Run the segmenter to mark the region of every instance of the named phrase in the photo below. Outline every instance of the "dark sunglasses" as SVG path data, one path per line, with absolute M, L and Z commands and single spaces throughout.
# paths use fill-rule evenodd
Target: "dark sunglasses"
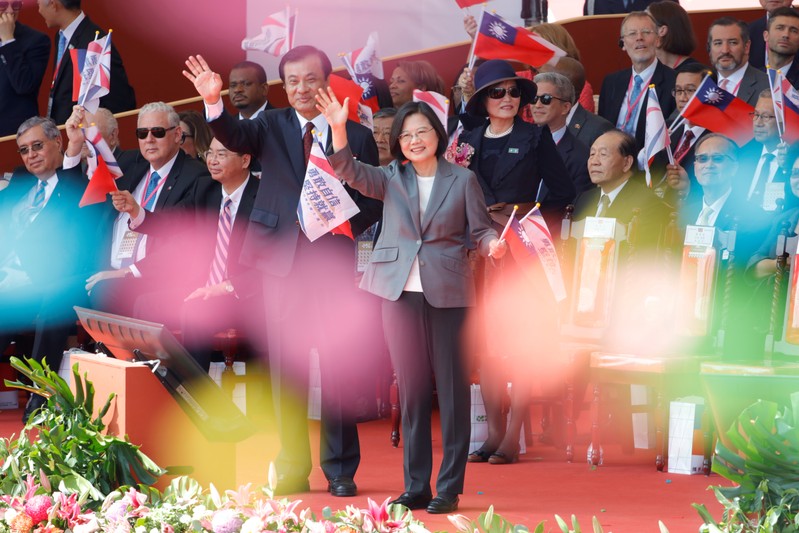
M 487 94 L 489 98 L 498 100 L 504 98 L 507 93 L 511 98 L 519 98 L 521 95 L 521 91 L 518 87 L 514 86 L 509 88 L 499 87 L 494 87 L 488 90 Z
M 12 1 L 0 1 L 0 12 L 6 11 L 10 4 L 13 11 L 20 11 L 22 7 L 23 2 L 20 0 L 16 0 Z
M 171 130 L 176 129 L 176 126 L 166 128 L 162 127 L 144 128 L 136 128 L 136 137 L 141 140 L 146 139 L 149 133 L 152 133 L 153 137 L 160 139 L 165 137 L 166 133 Z
M 539 101 L 544 105 L 550 105 L 553 99 L 560 100 L 558 101 L 566 102 L 567 100 L 554 96 L 550 94 L 544 94 L 542 95 L 537 95 L 532 98 L 532 103 L 535 104 Z

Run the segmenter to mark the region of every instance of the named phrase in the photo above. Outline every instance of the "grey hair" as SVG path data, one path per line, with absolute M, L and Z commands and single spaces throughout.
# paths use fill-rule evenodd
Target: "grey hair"
M 100 107 L 95 114 L 95 118 L 97 118 L 103 121 L 109 132 L 115 129 L 118 129 L 118 122 L 116 118 L 112 112 L 106 108 Z
M 37 126 L 41 126 L 46 138 L 52 140 L 60 137 L 60 133 L 54 120 L 50 118 L 35 116 L 24 121 L 18 128 L 17 133 L 17 137 L 21 136 L 29 130 Z
M 139 117 L 146 114 L 150 113 L 163 112 L 167 113 L 168 119 L 168 125 L 171 127 L 178 127 L 181 119 L 173 107 L 163 102 L 152 102 L 144 105 L 139 112 Z
M 569 78 L 562 74 L 555 72 L 546 72 L 537 74 L 534 78 L 534 82 L 538 84 L 542 82 L 549 83 L 553 85 L 558 93 L 557 96 L 573 104 L 575 103 L 575 90 L 573 85 Z

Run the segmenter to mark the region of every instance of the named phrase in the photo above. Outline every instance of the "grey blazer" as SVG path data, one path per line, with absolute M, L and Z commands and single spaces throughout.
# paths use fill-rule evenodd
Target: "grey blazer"
M 765 89 L 769 89 L 770 87 L 767 74 L 747 64 L 737 95 L 738 98 L 746 102 L 754 107 L 756 104 L 760 94 Z
M 395 161 L 385 167 L 371 167 L 355 160 L 347 147 L 328 157 L 336 174 L 350 186 L 367 196 L 383 201 L 382 229 L 361 284 L 361 288 L 383 298 L 394 301 L 400 297 L 409 275 L 413 261 L 418 256 L 424 295 L 430 305 L 441 308 L 464 307 L 475 304 L 475 289 L 473 275 L 467 256 L 467 246 L 473 242 L 484 256 L 488 254 L 490 240 L 498 237 L 488 216 L 484 196 L 473 172 L 439 158 L 434 184 L 424 218 L 420 219 L 417 177 L 412 165 Z

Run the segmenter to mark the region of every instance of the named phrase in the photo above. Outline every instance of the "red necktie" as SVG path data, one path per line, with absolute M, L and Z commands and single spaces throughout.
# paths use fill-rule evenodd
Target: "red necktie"
M 691 147 L 691 143 L 694 138 L 693 130 L 687 129 L 684 134 L 678 147 L 674 154 L 675 162 L 679 163 L 684 157 L 688 151 Z
M 231 204 L 231 199 L 227 198 L 220 213 L 218 222 L 216 246 L 209 277 L 208 286 L 217 285 L 224 281 L 227 271 L 227 261 L 228 251 L 232 227 Z
M 303 137 L 303 144 L 305 161 L 306 167 L 309 160 L 313 142 L 313 135 L 312 131 L 314 126 L 312 122 L 307 122 L 305 130 Z

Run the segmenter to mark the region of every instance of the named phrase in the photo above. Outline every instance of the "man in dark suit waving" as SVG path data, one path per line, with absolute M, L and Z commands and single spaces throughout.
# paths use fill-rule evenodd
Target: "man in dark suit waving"
M 332 67 L 326 55 L 314 47 L 300 46 L 291 50 L 280 60 L 279 73 L 288 97 L 289 108 L 263 111 L 255 120 L 241 121 L 225 112 L 220 96 L 223 81 L 200 56 L 188 58 L 184 74 L 193 84 L 206 103 L 206 112 L 215 135 L 228 149 L 241 153 L 257 154 L 264 170 L 242 250 L 242 261 L 262 271 L 272 385 L 282 448 L 275 462 L 279 476 L 277 493 L 306 492 L 311 468 L 310 445 L 306 421 L 309 353 L 312 346 L 319 347 L 322 388 L 322 411 L 321 466 L 328 480 L 328 490 L 335 496 L 354 496 L 357 490 L 353 479 L 360 460 L 360 449 L 353 413 L 346 411 L 348 395 L 353 392 L 352 373 L 357 364 L 342 358 L 352 354 L 358 346 L 358 306 L 345 307 L 354 287 L 355 251 L 352 241 L 343 235 L 327 234 L 312 243 L 300 232 L 297 210 L 314 132 L 320 135 L 323 146 L 329 146 L 331 138 L 326 120 L 317 109 L 315 97 L 319 89 L 326 88 Z M 370 130 L 350 121 L 346 126 L 352 152 L 365 163 L 378 164 L 378 152 Z M 350 220 L 353 235 L 358 235 L 379 217 L 382 204 L 347 190 L 362 211 Z
M 17 21 L 22 4 L 21 0 L 6 2 L 6 10 L 0 10 L 0 136 L 14 134 L 21 123 L 31 117 L 38 115 L 38 93 L 47 65 L 50 49 L 50 44 L 47 36 Z
M 64 124 L 72 112 L 73 68 L 69 49 L 86 49 L 89 43 L 95 40 L 97 33 L 101 36 L 105 35 L 104 31 L 83 13 L 80 0 L 40 0 L 39 11 L 48 27 L 57 27 L 58 31 L 55 37 L 56 54 L 55 58 L 53 80 L 50 92 L 50 106 L 48 114 L 58 124 Z M 130 110 L 136 107 L 134 91 L 130 85 L 120 55 L 112 43 L 111 58 L 110 93 L 100 99 L 100 105 L 114 113 Z

